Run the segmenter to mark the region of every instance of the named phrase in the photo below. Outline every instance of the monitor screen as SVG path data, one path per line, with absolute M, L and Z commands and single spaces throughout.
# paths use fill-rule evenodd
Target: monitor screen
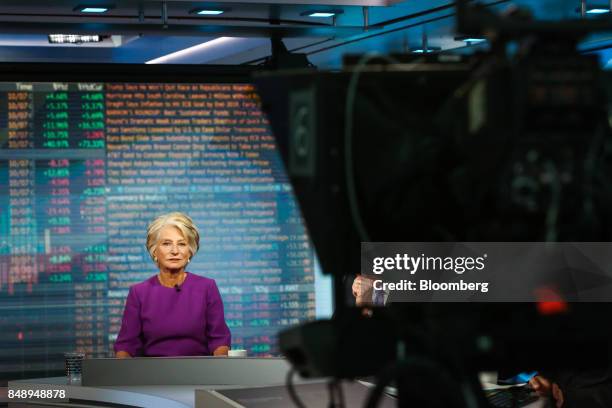
M 147 224 L 157 216 L 172 211 L 182 211 L 191 216 L 201 232 L 200 250 L 188 267 L 188 271 L 215 279 L 223 298 L 226 321 L 232 333 L 232 347 L 246 348 L 251 356 L 277 355 L 276 334 L 282 328 L 331 313 L 331 282 L 319 274 L 317 263 L 287 176 L 253 85 L 242 81 L 221 82 L 203 75 L 195 82 L 167 82 L 163 80 L 145 82 L 134 74 L 134 81 L 116 81 L 91 77 L 81 74 L 77 81 L 0 81 L 0 311 L 0 371 L 5 379 L 51 375 L 63 369 L 63 352 L 76 350 L 86 352 L 89 357 L 111 357 L 129 287 L 158 273 L 145 247 Z

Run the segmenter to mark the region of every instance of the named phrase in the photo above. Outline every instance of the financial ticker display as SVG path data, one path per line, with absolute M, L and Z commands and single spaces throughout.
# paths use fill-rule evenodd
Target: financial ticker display
M 215 278 L 223 297 L 226 320 L 233 334 L 233 346 L 247 349 L 250 355 L 276 355 L 275 337 L 279 329 L 316 317 L 315 258 L 276 146 L 253 86 L 241 83 L 4 83 L 0 83 L 0 368 L 3 378 L 43 376 L 63 369 L 63 352 L 77 350 L 94 357 L 109 356 L 119 328 L 128 288 L 158 272 L 145 249 L 146 225 L 156 216 L 173 210 L 189 213 L 201 230 L 201 250 L 188 266 L 189 272 Z

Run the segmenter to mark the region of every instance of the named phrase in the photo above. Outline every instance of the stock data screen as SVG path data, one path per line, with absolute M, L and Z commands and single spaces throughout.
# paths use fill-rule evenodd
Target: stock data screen
M 190 272 L 214 278 L 221 292 L 234 347 L 246 348 L 250 355 L 277 355 L 276 336 L 279 329 L 329 313 L 331 301 L 330 282 L 319 276 L 313 252 L 273 138 L 252 84 L 220 83 L 175 84 L 161 83 L 30 83 L 0 83 L 0 372 L 3 378 L 45 376 L 63 370 L 63 352 L 79 350 L 92 357 L 109 357 L 120 326 L 123 307 L 130 286 L 158 273 L 145 248 L 147 224 L 159 214 L 179 210 L 192 216 L 201 233 L 201 249 L 187 268 Z

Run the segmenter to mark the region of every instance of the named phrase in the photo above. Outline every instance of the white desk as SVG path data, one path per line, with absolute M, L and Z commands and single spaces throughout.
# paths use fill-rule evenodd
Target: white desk
M 59 377 L 9 381 L 9 389 L 56 390 L 66 390 L 66 397 L 73 402 L 55 402 L 45 406 L 64 407 L 78 407 L 99 406 L 103 404 L 118 404 L 129 407 L 201 408 L 197 403 L 196 394 L 203 395 L 204 391 L 244 388 L 251 388 L 255 386 L 284 385 L 288 364 L 283 359 L 227 358 L 163 358 L 161 359 L 129 359 L 125 360 L 101 359 L 87 362 L 84 366 L 84 381 L 87 367 L 88 377 L 84 385 L 68 385 L 65 377 Z M 528 408 L 546 408 L 546 401 L 542 399 L 529 405 Z M 499 387 L 482 377 L 483 389 Z M 23 407 L 17 400 L 11 400 L 8 406 Z M 315 383 L 296 378 L 295 384 Z M 38 404 L 42 400 L 37 400 L 37 407 L 45 407 Z
M 139 357 L 126 359 L 104 358 L 87 359 L 83 361 L 82 384 L 86 386 L 163 385 L 180 385 L 193 384 L 208 385 L 213 384 L 258 386 L 284 384 L 290 366 L 286 360 L 281 358 L 239 357 L 167 357 L 145 358 Z
M 128 406 L 182 408 L 195 406 L 195 389 L 221 389 L 252 386 L 283 385 L 290 366 L 285 359 L 279 358 L 228 358 L 206 357 L 171 357 L 167 358 L 99 359 L 83 360 L 83 385 L 68 385 L 64 377 L 9 381 L 9 389 L 37 389 L 66 390 L 66 398 L 87 403 L 87 401 L 111 404 L 120 404 Z M 59 406 L 75 406 L 65 402 L 58 402 Z M 16 406 L 18 400 L 14 399 L 10 402 Z M 304 381 L 297 380 L 298 385 Z M 45 400 L 36 400 L 37 403 Z
M 218 390 L 238 388 L 234 385 L 168 385 L 164 386 L 160 385 L 150 386 L 143 385 L 133 386 L 103 386 L 91 387 L 76 385 L 67 385 L 65 376 L 48 378 L 9 381 L 9 389 L 66 389 L 67 397 L 79 402 L 79 407 L 86 407 L 88 401 L 95 402 L 98 408 L 100 403 L 119 404 L 126 406 L 159 408 L 157 407 L 172 408 L 201 408 L 196 405 L 196 394 L 201 394 L 203 390 Z M 546 408 L 546 401 L 542 399 L 527 406 L 526 408 Z M 53 407 L 75 407 L 74 403 L 67 402 L 65 403 L 54 403 Z M 22 407 L 13 401 L 8 406 Z M 35 405 L 42 408 L 46 405 Z
M 121 404 L 127 406 L 161 408 L 194 408 L 196 390 L 221 390 L 231 388 L 236 388 L 236 385 L 169 385 L 105 386 L 93 386 L 68 385 L 65 377 L 51 377 L 45 378 L 9 381 L 7 389 L 44 389 L 65 390 L 67 398 L 79 401 L 82 405 L 87 406 L 87 401 L 95 402 L 99 408 L 99 403 Z M 75 407 L 74 403 L 67 402 L 61 403 L 53 402 L 53 407 Z M 9 407 L 16 404 L 17 400 L 11 400 Z M 44 407 L 44 405 L 37 405 L 37 407 Z

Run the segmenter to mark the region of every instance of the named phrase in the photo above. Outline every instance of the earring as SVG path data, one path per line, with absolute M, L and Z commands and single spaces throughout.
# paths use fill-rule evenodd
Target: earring
M 188 257 L 187 263 L 189 263 L 191 259 L 189 258 Z
M 154 256 L 153 259 L 156 264 L 158 260 L 156 256 Z

